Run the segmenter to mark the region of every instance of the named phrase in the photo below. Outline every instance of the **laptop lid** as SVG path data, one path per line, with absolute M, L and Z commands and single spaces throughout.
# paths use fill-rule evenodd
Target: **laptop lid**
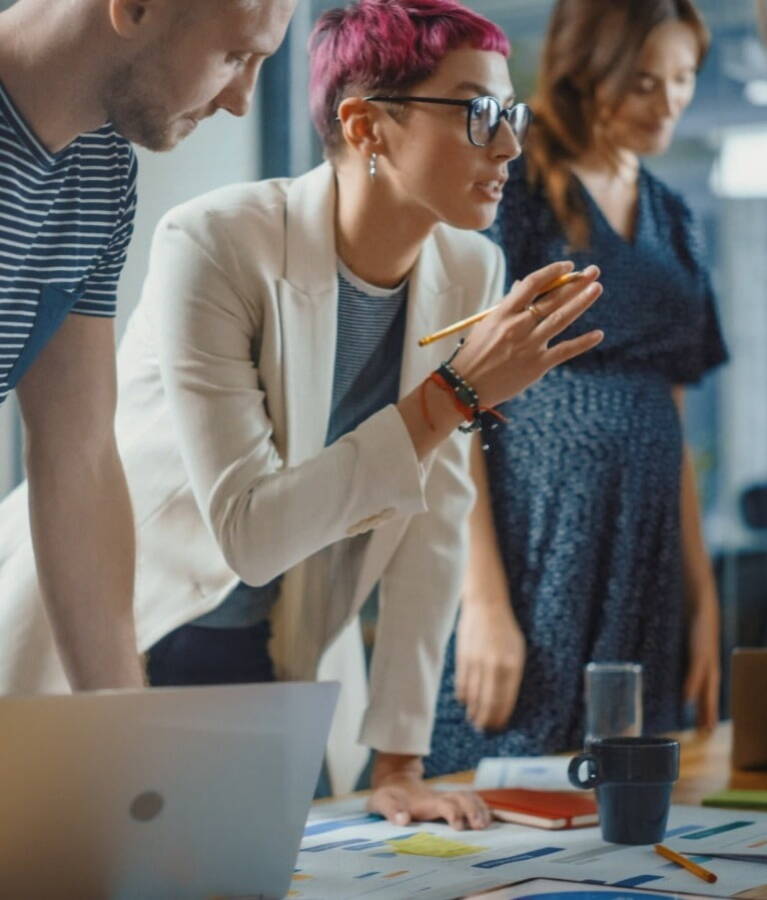
M 336 683 L 279 683 L 87 693 L 74 695 L 0 699 L 0 895 L 32 900 L 55 897 L 83 900 L 201 900 L 205 898 L 278 898 L 288 891 L 308 811 L 319 774 L 329 727 L 339 688 Z

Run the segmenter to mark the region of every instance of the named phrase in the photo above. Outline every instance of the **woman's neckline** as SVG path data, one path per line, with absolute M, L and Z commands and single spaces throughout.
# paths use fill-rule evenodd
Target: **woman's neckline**
M 642 184 L 644 179 L 645 171 L 640 162 L 637 168 L 635 177 L 631 184 L 635 188 L 633 221 L 629 234 L 625 234 L 614 225 L 603 208 L 578 172 L 571 168 L 570 170 L 585 198 L 603 227 L 613 238 L 622 244 L 632 248 L 636 246 L 641 229 L 643 214 Z M 622 183 L 628 184 L 627 180 Z

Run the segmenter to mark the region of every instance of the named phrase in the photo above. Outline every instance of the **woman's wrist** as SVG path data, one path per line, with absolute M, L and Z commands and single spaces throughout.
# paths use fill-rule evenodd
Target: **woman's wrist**
M 404 777 L 419 780 L 423 778 L 424 769 L 421 756 L 381 752 L 376 750 L 371 777 L 371 784 L 373 788 L 379 787 L 388 780 L 394 778 L 400 779 Z
M 690 607 L 694 610 L 700 610 L 709 608 L 718 609 L 718 595 L 714 585 L 704 583 L 697 586 L 691 586 L 687 592 Z
M 493 608 L 499 606 L 510 607 L 508 588 L 503 584 L 495 586 L 484 581 L 481 585 L 473 585 L 467 582 L 464 586 L 462 604 L 474 608 Z
M 429 404 L 429 421 L 424 417 L 421 385 L 397 403 L 397 407 L 408 431 L 417 457 L 420 461 L 437 447 L 456 430 L 463 420 L 462 416 L 451 402 L 448 395 L 440 391 L 434 391 Z
M 712 568 L 708 564 L 695 567 L 690 566 L 685 573 L 685 580 L 684 591 L 688 606 L 694 609 L 709 606 L 718 607 L 718 591 Z

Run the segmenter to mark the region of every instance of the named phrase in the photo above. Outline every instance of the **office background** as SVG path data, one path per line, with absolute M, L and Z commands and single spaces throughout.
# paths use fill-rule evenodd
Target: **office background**
M 713 48 L 702 72 L 695 101 L 682 122 L 672 151 L 663 160 L 648 160 L 648 166 L 685 195 L 703 223 L 723 324 L 732 355 L 731 364 L 689 394 L 688 431 L 694 448 L 701 489 L 707 539 L 716 561 L 722 595 L 724 650 L 738 644 L 767 644 L 767 521 L 759 528 L 759 495 L 747 492 L 756 485 L 767 485 L 767 54 L 757 37 L 754 0 L 698 0 L 714 36 Z M 119 289 L 118 335 L 140 295 L 152 232 L 159 217 L 172 205 L 220 185 L 242 180 L 298 174 L 320 161 L 321 153 L 309 119 L 307 101 L 308 61 L 304 46 L 313 21 L 321 11 L 337 4 L 331 0 L 301 0 L 287 39 L 278 54 L 265 65 L 251 112 L 244 121 L 219 113 L 170 154 L 152 154 L 139 149 L 139 206 L 134 237 Z M 469 0 L 468 4 L 504 26 L 514 46 L 510 69 L 520 98 L 528 96 L 534 83 L 539 48 L 552 0 Z M 0 498 L 22 478 L 21 429 L 13 398 L 0 409 Z M 0 0 L 0 10 L 12 3 Z

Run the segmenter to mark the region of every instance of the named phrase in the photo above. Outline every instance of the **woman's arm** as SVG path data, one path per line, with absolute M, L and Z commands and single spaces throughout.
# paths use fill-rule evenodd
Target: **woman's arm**
M 363 732 L 363 741 L 377 747 L 406 746 L 421 732 L 420 741 L 428 744 L 433 718 L 434 697 L 441 670 L 442 650 L 455 616 L 455 605 L 449 598 L 461 587 L 458 578 L 453 585 L 447 573 L 467 536 L 461 512 L 455 505 L 461 493 L 462 468 L 456 457 L 452 466 L 447 457 L 456 455 L 455 439 L 437 455 L 430 487 L 437 496 L 429 503 L 430 513 L 415 518 L 401 549 L 414 548 L 409 560 L 398 554 L 381 587 L 385 597 L 393 576 L 398 583 L 381 609 L 371 676 L 371 705 Z M 504 727 L 516 700 L 524 662 L 524 638 L 514 620 L 492 520 L 483 453 L 477 436 L 471 445 L 471 465 L 478 496 L 470 517 L 470 570 L 464 582 L 465 592 L 459 630 L 458 660 L 469 713 L 479 728 Z M 423 783 L 420 755 L 379 751 L 375 755 L 369 808 L 386 816 L 393 824 L 406 825 L 417 819 L 445 818 L 453 828 L 485 828 L 490 822 L 485 805 L 473 793 L 437 791 Z M 413 583 L 419 560 L 426 569 L 419 589 Z M 432 545 L 438 552 L 427 559 L 422 549 Z M 408 574 L 408 586 L 397 573 Z
M 681 475 L 681 528 L 684 587 L 688 621 L 689 662 L 684 694 L 686 701 L 696 703 L 697 725 L 709 728 L 714 727 L 718 720 L 720 675 L 719 642 L 719 605 L 716 586 L 710 559 L 704 541 L 693 459 L 689 447 L 685 444 Z M 680 386 L 673 388 L 673 396 L 681 417 L 684 411 L 684 389 Z
M 472 444 L 471 469 L 477 495 L 470 519 L 469 561 L 465 579 L 456 645 L 456 697 L 466 705 L 468 719 L 479 729 L 498 730 L 505 727 L 515 707 L 524 668 L 526 648 L 524 636 L 515 618 L 507 580 L 498 544 L 493 518 L 487 468 L 478 437 Z
M 251 341 L 264 325 L 255 319 L 266 314 L 243 301 L 243 294 L 252 294 L 258 271 L 251 261 L 256 251 L 245 246 L 239 236 L 217 229 L 197 214 L 188 222 L 172 213 L 162 222 L 155 237 L 144 297 L 159 314 L 156 326 L 162 377 L 182 456 L 199 507 L 229 566 L 247 583 L 261 586 L 328 545 L 387 523 L 394 518 L 425 512 L 423 459 L 453 433 L 461 420 L 450 395 L 428 384 L 428 421 L 424 414 L 424 394 L 419 387 L 393 407 L 384 408 L 334 444 L 289 468 L 273 438 L 272 417 L 296 404 L 295 392 L 313 392 L 312 355 L 308 356 L 300 382 L 294 362 L 292 383 L 280 383 L 274 362 L 270 370 L 275 389 L 290 396 L 268 396 L 267 372 L 253 365 Z M 492 406 L 524 388 L 551 367 L 597 344 L 602 334 L 595 333 L 548 347 L 548 342 L 595 301 L 601 290 L 597 284 L 573 285 L 554 292 L 538 304 L 546 320 L 540 322 L 524 309 L 546 284 L 572 266 L 560 262 L 529 276 L 474 330 L 453 365 L 476 388 L 483 404 Z M 282 348 L 282 354 L 306 353 L 309 348 Z M 274 297 L 268 314 L 277 315 Z
M 329 363 L 318 355 L 335 335 L 315 334 L 298 346 L 283 347 L 279 308 L 290 285 L 272 285 L 273 276 L 263 276 L 249 254 L 265 253 L 262 236 L 254 250 L 223 226 L 208 224 L 195 210 L 192 218 L 176 210 L 163 220 L 155 236 L 149 272 L 142 298 L 157 351 L 165 397 L 183 461 L 199 509 L 231 570 L 254 587 L 267 583 L 325 547 L 392 520 L 425 511 L 424 472 L 397 407 L 387 406 L 345 437 L 309 456 L 285 441 L 322 446 L 326 414 L 317 408 L 316 369 Z M 306 418 L 288 427 L 285 420 L 299 402 Z M 251 233 L 254 224 L 244 220 L 241 231 Z M 322 296 L 311 300 L 330 304 L 334 298 Z

